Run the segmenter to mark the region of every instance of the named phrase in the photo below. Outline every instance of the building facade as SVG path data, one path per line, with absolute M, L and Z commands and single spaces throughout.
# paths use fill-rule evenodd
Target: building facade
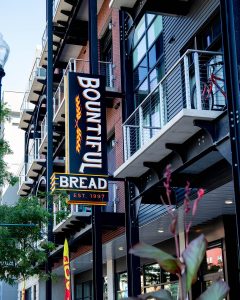
M 235 160 L 231 128 L 231 100 L 229 80 L 228 37 L 226 33 L 228 8 L 225 1 L 213 0 L 171 1 L 105 0 L 97 1 L 97 18 L 91 14 L 92 7 L 87 0 L 60 0 L 53 3 L 53 100 L 48 98 L 46 76 L 48 44 L 47 29 L 43 36 L 42 53 L 36 58 L 23 101 L 20 126 L 25 132 L 25 156 L 20 177 L 19 195 L 24 196 L 47 190 L 49 160 L 53 163 L 53 172 L 65 173 L 66 163 L 65 129 L 66 113 L 66 77 L 72 72 L 91 74 L 92 59 L 91 42 L 97 37 L 98 45 L 95 50 L 98 55 L 98 73 L 106 78 L 104 100 L 106 104 L 107 150 L 109 182 L 109 202 L 101 211 L 99 223 L 102 244 L 93 246 L 94 228 L 92 222 L 92 208 L 86 205 L 69 205 L 67 218 L 60 219 L 56 216 L 63 210 L 60 202 L 53 202 L 52 238 L 58 247 L 49 255 L 49 266 L 59 279 L 57 283 L 52 283 L 51 294 L 53 299 L 63 299 L 63 267 L 62 256 L 64 239 L 69 238 L 73 300 L 96 299 L 96 290 L 101 286 L 103 299 L 118 299 L 164 288 L 170 290 L 176 300 L 178 292 L 178 282 L 176 278 L 163 270 L 153 261 L 132 256 L 128 251 L 135 243 L 142 241 L 175 254 L 174 241 L 169 229 L 171 221 L 167 212 L 170 207 L 177 214 L 181 249 L 184 250 L 185 241 L 183 216 L 184 212 L 183 205 L 186 183 L 191 182 L 190 200 L 196 198 L 197 188 L 205 188 L 205 195 L 199 205 L 198 212 L 192 223 L 190 239 L 204 232 L 208 242 L 208 249 L 197 280 L 192 289 L 191 298 L 195 299 L 214 281 L 219 278 L 226 280 L 230 287 L 229 299 L 238 299 L 239 288 L 237 258 L 238 247 L 236 213 L 237 204 L 234 199 L 238 194 L 237 173 L 233 167 Z M 102 278 L 96 278 L 93 273 L 95 252 L 100 248 L 102 252 Z M 171 165 L 171 205 L 166 205 L 165 172 L 167 165 Z M 48 118 L 48 106 L 52 104 L 53 120 Z M 91 30 L 93 22 L 97 22 L 97 33 Z M 41 283 L 41 289 L 49 290 L 49 284 Z M 53 148 L 53 156 L 49 155 L 49 147 Z M 52 138 L 52 145 L 48 144 L 50 134 Z M 50 294 L 46 293 L 46 299 L 50 299 Z M 37 299 L 45 299 L 36 294 Z

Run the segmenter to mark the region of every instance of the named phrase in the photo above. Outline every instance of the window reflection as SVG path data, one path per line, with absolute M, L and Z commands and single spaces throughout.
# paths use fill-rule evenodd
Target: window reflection
M 117 300 L 123 299 L 124 298 L 128 296 L 128 289 L 127 276 L 127 272 L 123 272 L 125 273 L 121 273 L 117 274 Z

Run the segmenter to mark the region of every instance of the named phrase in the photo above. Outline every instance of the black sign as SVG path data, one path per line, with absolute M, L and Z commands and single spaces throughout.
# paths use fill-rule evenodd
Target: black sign
M 52 190 L 61 190 L 70 192 L 70 203 L 78 203 L 92 205 L 106 205 L 108 196 L 108 183 L 107 176 L 91 175 L 85 174 L 72 174 L 54 173 L 51 179 L 52 185 Z
M 106 133 L 106 113 L 105 102 L 102 96 L 104 92 L 105 85 L 103 77 L 85 74 L 69 72 L 67 89 L 65 89 L 65 109 L 66 123 L 65 127 L 66 135 L 66 165 L 65 174 L 61 174 L 57 173 L 53 175 L 53 183 L 52 190 L 57 189 L 70 191 L 69 203 L 87 204 L 96 205 L 105 205 L 108 200 L 108 190 L 107 177 L 108 173 L 107 162 Z

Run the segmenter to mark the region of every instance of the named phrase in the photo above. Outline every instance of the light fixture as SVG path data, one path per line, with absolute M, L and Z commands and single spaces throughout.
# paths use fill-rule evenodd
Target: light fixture
M 118 249 L 119 251 L 123 251 L 124 249 L 121 245 Z
M 165 231 L 163 229 L 159 229 L 158 232 L 159 233 L 163 233 Z
M 0 32 L 0 68 L 4 68 L 6 61 L 7 61 L 10 50 L 9 46 L 8 45 L 3 39 L 3 36 Z
M 225 204 L 229 205 L 233 203 L 233 201 L 231 200 L 227 200 L 226 199 Z
M 1 83 L 2 79 L 5 75 L 4 68 L 6 61 L 7 61 L 10 50 L 9 46 L 8 45 L 3 39 L 3 37 L 1 33 L 0 34 L 0 101 L 1 99 L 1 88 L 2 84 Z

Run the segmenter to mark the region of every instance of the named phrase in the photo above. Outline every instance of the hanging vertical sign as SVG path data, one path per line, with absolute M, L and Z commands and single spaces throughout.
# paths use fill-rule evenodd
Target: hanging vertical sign
M 76 203 L 80 204 L 101 205 L 106 205 L 108 198 L 108 175 L 107 160 L 106 137 L 106 115 L 105 102 L 103 98 L 104 86 L 104 77 L 78 73 L 69 72 L 68 76 L 65 80 L 65 106 L 65 123 L 66 155 L 66 169 L 64 174 L 60 173 L 54 173 L 52 177 L 52 190 L 64 190 L 69 191 L 69 204 Z
M 70 273 L 70 269 L 69 252 L 69 248 L 67 239 L 65 239 L 64 243 L 63 260 L 64 271 L 65 279 L 65 295 L 64 300 L 71 300 L 71 286 Z

